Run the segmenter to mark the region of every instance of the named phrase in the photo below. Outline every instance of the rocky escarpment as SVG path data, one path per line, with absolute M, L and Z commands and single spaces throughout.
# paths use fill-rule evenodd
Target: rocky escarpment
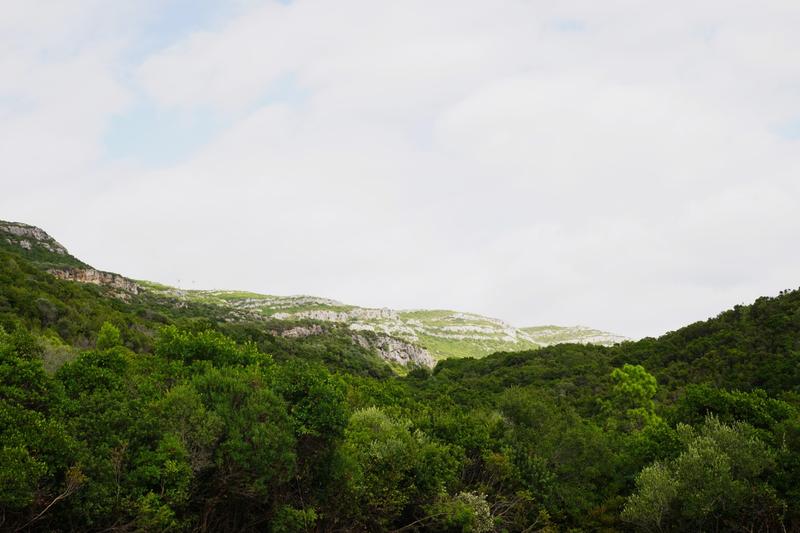
M 278 334 L 283 337 L 288 338 L 303 338 L 322 334 L 326 331 L 322 327 L 316 324 L 312 324 L 307 326 L 297 326 L 284 330 Z
M 0 248 L 23 256 L 30 261 L 40 267 L 89 267 L 85 264 L 70 254 L 66 248 L 40 228 L 26 224 L 16 222 L 0 221 Z
M 141 287 L 133 281 L 118 274 L 100 271 L 92 268 L 64 268 L 62 269 L 48 269 L 48 272 L 56 277 L 61 279 L 104 286 L 133 295 L 139 294 Z
M 311 310 L 292 313 L 284 312 L 274 313 L 272 317 L 279 320 L 290 319 L 305 319 L 338 322 L 349 322 L 357 320 L 379 320 L 384 319 L 399 320 L 397 312 L 387 308 L 371 309 L 373 308 L 354 308 L 344 311 L 324 310 Z M 331 302 L 335 305 L 342 306 L 342 304 L 331 300 L 326 300 Z
M 406 367 L 423 367 L 432 368 L 435 364 L 435 360 L 427 350 L 403 340 L 380 334 L 365 334 L 353 333 L 351 339 L 354 343 L 366 349 L 374 352 L 383 360 Z M 322 335 L 326 329 L 317 324 L 295 326 L 281 331 L 279 335 L 286 338 L 303 338 L 316 335 Z
M 561 326 L 550 325 L 546 326 L 542 326 L 522 328 L 523 331 L 536 341 L 544 345 L 549 345 L 561 343 L 571 343 L 604 345 L 608 346 L 628 340 L 626 337 L 619 335 L 583 326 L 577 326 L 567 327 Z
M 407 367 L 424 367 L 431 368 L 435 365 L 435 361 L 431 354 L 424 348 L 392 337 L 382 335 L 368 336 L 358 334 L 354 334 L 352 338 L 356 343 L 365 348 L 376 350 L 381 358 L 387 361 Z
M 39 246 L 52 253 L 65 256 L 68 255 L 67 250 L 45 232 L 37 227 L 15 222 L 0 222 L 0 233 L 6 233 L 5 239 L 9 244 L 16 245 L 25 250 L 31 250 L 35 246 Z
M 118 274 L 97 270 L 79 260 L 70 254 L 65 247 L 58 242 L 45 231 L 35 226 L 17 222 L 0 221 L 0 247 L 24 257 L 56 277 L 61 279 L 83 283 L 88 283 L 107 287 L 112 290 L 112 295 L 125 298 L 131 295 L 139 294 L 141 287 L 135 282 Z

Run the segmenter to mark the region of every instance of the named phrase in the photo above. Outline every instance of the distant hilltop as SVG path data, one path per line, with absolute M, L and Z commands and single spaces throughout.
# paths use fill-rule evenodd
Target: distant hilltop
M 64 246 L 59 243 L 42 229 L 24 223 L 0 221 L 0 245 L 15 251 L 24 250 L 27 257 L 35 262 L 51 262 L 56 265 L 73 266 L 87 266 L 69 254 Z
M 40 228 L 23 223 L 0 221 L 0 248 L 4 248 L 21 254 L 56 277 L 67 280 L 106 286 L 115 289 L 117 295 L 124 297 L 129 294 L 138 294 L 140 287 L 136 282 L 118 274 L 98 270 L 71 255 L 64 246 Z
M 71 255 L 65 247 L 40 228 L 23 223 L 0 221 L 0 247 L 19 254 L 58 278 L 107 287 L 110 295 L 127 300 L 144 292 L 176 306 L 191 304 L 211 305 L 222 310 L 230 321 L 258 320 L 291 324 L 293 328 L 282 330 L 281 335 L 298 337 L 314 335 L 322 331 L 316 324 L 337 324 L 350 329 L 354 343 L 376 350 L 382 358 L 400 365 L 434 366 L 436 360 L 454 357 L 481 357 L 494 352 L 528 350 L 556 344 L 571 343 L 612 345 L 629 339 L 619 335 L 582 326 L 563 326 L 549 325 L 518 328 L 498 319 L 471 313 L 449 310 L 365 308 L 315 296 L 278 296 L 236 291 L 183 290 L 148 281 L 135 281 L 118 274 L 99 270 Z
M 147 289 L 182 301 L 218 305 L 229 309 L 240 316 L 252 316 L 267 319 L 289 321 L 305 321 L 345 324 L 353 332 L 366 332 L 393 337 L 423 348 L 436 360 L 453 357 L 480 357 L 499 351 L 517 351 L 564 343 L 612 345 L 629 339 L 622 336 L 582 326 L 544 326 L 517 328 L 501 320 L 476 314 L 449 310 L 397 310 L 386 308 L 365 308 L 315 296 L 278 296 L 236 291 L 218 291 L 184 290 L 142 282 Z

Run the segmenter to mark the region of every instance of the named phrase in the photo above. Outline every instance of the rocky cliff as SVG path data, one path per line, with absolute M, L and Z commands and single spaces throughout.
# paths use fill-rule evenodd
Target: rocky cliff
M 383 334 L 365 333 L 359 333 L 353 332 L 350 338 L 356 344 L 377 354 L 381 359 L 394 364 L 406 367 L 421 367 L 432 368 L 435 364 L 435 360 L 426 349 L 406 341 Z M 320 324 L 313 324 L 295 326 L 276 333 L 285 338 L 302 338 L 324 334 L 326 330 Z
M 66 248 L 40 228 L 26 224 L 15 222 L 0 221 L 0 248 L 5 249 L 24 256 L 29 260 L 40 266 L 65 267 L 87 267 L 89 266 L 69 254 Z
M 378 335 L 368 336 L 361 334 L 354 334 L 353 339 L 356 343 L 365 348 L 375 350 L 382 359 L 402 366 L 411 367 L 423 367 L 432 368 L 435 364 L 435 360 L 428 351 L 424 348 L 402 340 L 384 335 Z
M 83 283 L 89 283 L 109 287 L 114 295 L 125 297 L 138 294 L 141 288 L 137 283 L 118 274 L 98 270 L 77 259 L 68 252 L 66 248 L 43 230 L 35 226 L 17 222 L 0 221 L 0 247 L 18 254 L 22 255 L 53 275 L 62 279 Z
M 52 253 L 64 256 L 68 255 L 66 249 L 40 228 L 20 223 L 6 222 L 0 223 L 0 232 L 6 234 L 5 239 L 9 244 L 16 245 L 26 250 L 32 250 L 33 246 L 39 246 Z
M 118 274 L 100 271 L 92 268 L 65 268 L 61 269 L 48 269 L 48 272 L 61 279 L 104 286 L 131 294 L 139 294 L 141 287 L 135 282 Z

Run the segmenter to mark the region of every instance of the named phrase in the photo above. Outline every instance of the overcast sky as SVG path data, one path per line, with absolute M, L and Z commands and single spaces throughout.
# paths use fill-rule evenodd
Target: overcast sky
M 243 289 L 272 294 L 314 294 L 366 306 L 450 308 L 496 316 L 517 325 L 584 324 L 634 337 L 656 335 L 800 283 L 800 4 L 797 0 L 648 2 L 628 0 L 544 1 L 460 0 L 130 1 L 5 2 L 0 16 L 0 218 L 40 225 L 82 259 L 99 268 L 184 287 Z

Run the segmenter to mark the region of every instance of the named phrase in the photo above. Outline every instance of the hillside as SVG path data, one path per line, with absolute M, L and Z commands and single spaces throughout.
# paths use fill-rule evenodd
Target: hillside
M 542 531 L 800 531 L 800 290 L 766 297 L 658 337 L 606 346 L 570 343 L 439 361 L 432 370 L 420 364 L 402 367 L 385 354 L 407 353 L 381 327 L 413 325 L 420 343 L 425 332 L 494 332 L 504 328 L 490 319 L 444 311 L 368 310 L 310 297 L 286 298 L 237 293 L 185 292 L 136 281 L 137 293 L 104 281 L 79 283 L 50 272 L 91 267 L 57 264 L 60 252 L 46 258 L 31 245 L 0 249 L 0 531 L 270 531 L 274 532 L 327 531 L 489 532 Z M 564 332 L 556 326 L 524 332 L 552 343 Z M 596 331 L 580 329 L 585 339 L 602 336 Z
M 611 345 L 628 339 L 621 336 L 588 328 L 551 326 L 516 328 L 500 320 L 472 313 L 444 310 L 397 310 L 385 308 L 366 308 L 312 296 L 277 296 L 235 291 L 189 291 L 140 282 L 154 293 L 187 302 L 196 302 L 228 308 L 239 316 L 250 316 L 275 320 L 329 322 L 345 324 L 354 332 L 368 332 L 393 337 L 425 349 L 436 360 L 454 357 L 480 357 L 499 351 L 511 351 L 533 349 L 558 343 L 585 343 Z
M 441 310 L 398 310 L 365 308 L 313 296 L 275 296 L 235 291 L 186 291 L 147 281 L 133 281 L 121 275 L 97 270 L 69 254 L 66 248 L 41 229 L 24 224 L 0 221 L 0 238 L 4 249 L 21 255 L 40 268 L 61 279 L 109 287 L 115 297 L 126 299 L 141 293 L 144 300 L 156 300 L 179 308 L 188 304 L 217 308 L 216 315 L 224 315 L 229 322 L 255 321 L 343 325 L 350 330 L 352 342 L 375 352 L 386 361 L 399 366 L 433 366 L 437 360 L 453 357 L 480 357 L 499 351 L 526 350 L 559 343 L 589 343 L 609 345 L 628 339 L 620 336 L 587 328 L 549 326 L 526 328 L 516 328 L 500 320 L 471 313 Z M 297 336 L 314 335 L 323 330 L 307 327 L 292 330 L 285 334 Z M 282 326 L 276 326 L 282 335 L 287 329 Z
M 15 222 L 0 221 L 0 248 L 21 255 L 42 268 L 89 268 L 86 264 L 69 254 L 68 250 L 40 228 L 26 224 Z

